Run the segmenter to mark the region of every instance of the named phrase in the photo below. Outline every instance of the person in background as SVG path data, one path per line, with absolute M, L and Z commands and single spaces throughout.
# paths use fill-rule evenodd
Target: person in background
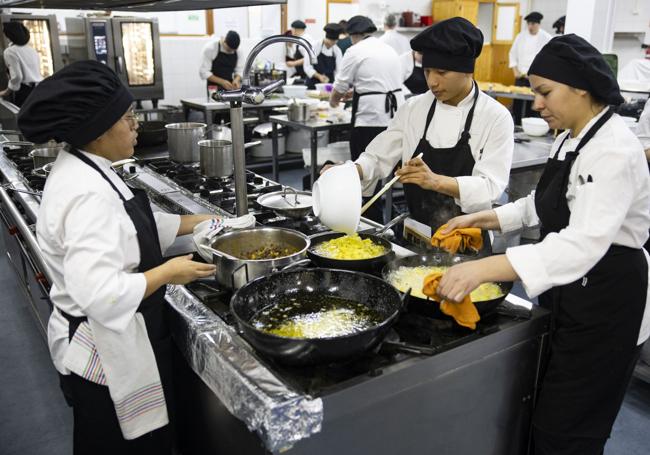
M 562 35 L 564 34 L 565 26 L 566 16 L 562 16 L 556 20 L 553 24 L 552 26 L 555 30 L 557 35 Z
M 178 215 L 152 211 L 146 191 L 128 186 L 112 168 L 112 163 L 132 156 L 137 139 L 138 120 L 133 111 L 133 97 L 110 67 L 96 61 L 81 61 L 70 64 L 39 84 L 23 105 L 18 116 L 18 127 L 27 140 L 42 143 L 51 139 L 69 144 L 71 149 L 60 151 L 43 190 L 36 226 L 36 237 L 44 259 L 52 271 L 50 296 L 53 308 L 48 324 L 48 343 L 54 365 L 59 374 L 64 397 L 73 410 L 74 425 L 73 450 L 75 455 L 133 454 L 144 455 L 172 455 L 173 391 L 172 339 L 167 320 L 166 285 L 186 283 L 215 274 L 215 265 L 192 261 L 192 254 L 165 260 L 163 254 L 177 236 L 191 233 L 196 225 L 213 215 Z
M 422 54 L 422 62 L 429 89 L 423 94 L 412 97 L 401 107 L 387 129 L 375 138 L 356 161 L 365 196 L 374 187 L 379 179 L 389 177 L 400 160 L 404 165 L 397 172 L 403 185 L 411 217 L 405 225 L 420 238 L 430 239 L 432 234 L 454 214 L 470 213 L 490 208 L 503 192 L 508 182 L 514 146 L 512 118 L 505 107 L 479 89 L 473 79 L 476 60 L 482 51 L 483 36 L 480 30 L 464 18 L 455 17 L 426 28 L 411 40 L 412 49 Z M 414 158 L 422 152 L 422 158 Z
M 567 130 L 557 137 L 536 189 L 528 196 L 497 208 L 455 218 L 448 223 L 448 230 L 471 227 L 509 232 L 528 226 L 541 226 L 540 243 L 509 247 L 505 253 L 451 267 L 443 276 L 437 289 L 438 296 L 458 303 L 481 283 L 520 280 L 530 299 L 539 296 L 540 305 L 551 310 L 548 356 L 541 371 L 541 385 L 533 417 L 532 431 L 535 455 L 602 455 L 643 345 L 650 335 L 650 306 L 648 302 L 648 254 L 643 248 L 650 226 L 650 179 L 646 160 L 640 142 L 611 107 L 624 102 L 615 77 L 602 55 L 588 42 L 573 34 L 554 37 L 538 54 L 530 67 L 530 81 L 535 94 L 534 106 L 552 129 Z
M 341 29 L 339 25 L 335 23 L 331 23 L 324 26 L 325 38 L 315 45 L 313 49 L 317 56 L 318 61 L 316 65 L 312 66 L 309 59 L 304 59 L 303 67 L 308 78 L 307 85 L 309 89 L 314 89 L 317 83 L 326 83 L 335 81 L 335 75 L 340 67 L 343 56 L 341 50 L 336 45 Z
M 403 72 L 399 57 L 391 47 L 371 35 L 377 30 L 371 19 L 364 16 L 355 16 L 349 20 L 347 30 L 351 37 L 353 45 L 344 56 L 330 98 L 330 105 L 335 108 L 348 94 L 349 89 L 353 89 L 350 147 L 353 160 L 357 159 L 371 141 L 386 128 L 397 110 L 404 101 L 404 96 L 401 90 L 403 79 Z M 374 204 L 366 214 L 371 218 L 381 222 L 383 218 L 378 204 Z
M 294 68 L 295 72 L 294 75 L 304 80 L 307 80 L 307 75 L 304 69 L 304 56 L 302 53 L 300 46 L 292 45 L 287 46 L 288 52 L 286 58 L 286 65 L 290 68 Z M 308 41 L 310 45 L 314 46 L 314 40 L 306 31 L 307 26 L 302 20 L 296 20 L 291 23 L 291 34 L 294 36 L 303 38 Z
M 352 46 L 352 42 L 350 36 L 347 32 L 347 20 L 342 20 L 338 22 L 341 27 L 341 31 L 337 45 L 341 50 L 343 55 L 345 55 L 346 51 Z
M 639 118 L 636 128 L 636 134 L 642 145 L 644 149 L 647 160 L 650 162 L 650 97 L 646 102 L 642 113 Z
M 400 56 L 410 51 L 411 49 L 410 44 L 408 39 L 396 30 L 397 24 L 397 20 L 395 14 L 387 14 L 384 21 L 384 34 L 379 39 L 383 42 L 391 46 L 396 52 Z
M 40 70 L 40 59 L 38 54 L 28 43 L 30 39 L 30 32 L 21 22 L 15 21 L 11 21 L 3 23 L 3 32 L 6 37 L 10 41 L 10 45 L 4 50 L 3 54 L 4 60 L 9 72 L 8 85 L 5 90 L 0 91 L 0 96 L 7 97 L 14 104 L 19 107 L 21 106 L 37 84 L 43 79 Z
M 426 77 L 422 65 L 422 53 L 412 50 L 401 55 L 400 58 L 404 72 L 404 85 L 406 94 L 410 93 L 414 95 L 422 94 L 429 90 Z
M 530 85 L 527 74 L 531 64 L 537 54 L 545 44 L 549 42 L 552 37 L 550 34 L 541 28 L 542 14 L 538 12 L 532 12 L 524 18 L 527 24 L 526 29 L 521 31 L 515 39 L 509 53 L 509 67 L 513 69 L 515 80 L 515 85 L 529 87 Z M 530 101 L 514 100 L 513 105 L 513 115 L 516 125 L 521 125 L 522 116 L 527 117 L 533 115 L 531 108 L 532 103 Z M 525 114 L 521 114 L 525 108 Z
M 208 86 L 212 85 L 216 85 L 219 90 L 234 90 L 240 88 L 244 61 L 240 57 L 238 51 L 240 43 L 240 35 L 231 29 L 223 38 L 207 43 L 202 50 L 202 62 L 200 66 L 199 73 L 201 79 L 206 80 Z

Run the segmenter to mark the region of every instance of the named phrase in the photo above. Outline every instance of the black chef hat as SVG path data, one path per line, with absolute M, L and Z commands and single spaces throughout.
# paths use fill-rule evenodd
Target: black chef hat
M 6 37 L 15 45 L 22 46 L 28 43 L 30 39 L 30 33 L 28 29 L 20 22 L 16 21 L 11 21 L 3 23 L 3 31 Z
M 339 36 L 343 29 L 342 28 L 339 24 L 335 23 L 329 23 L 327 24 L 326 24 L 323 30 L 324 30 L 326 34 L 326 38 L 332 40 L 338 40 Z
M 565 24 L 566 16 L 562 16 L 556 20 L 552 25 L 553 28 L 556 29 L 557 32 L 559 32 L 560 28 L 561 28 L 566 25 Z
M 231 30 L 227 32 L 227 33 L 224 40 L 227 45 L 233 50 L 237 50 L 240 44 L 240 37 L 238 33 L 235 31 Z
M 79 147 L 88 144 L 110 129 L 129 109 L 133 101 L 132 96 L 112 69 L 97 61 L 86 60 L 70 64 L 37 85 L 20 109 L 18 116 L 18 126 L 26 139 L 38 143 L 42 143 L 52 139 Z
M 536 75 L 577 88 L 589 91 L 596 99 L 610 105 L 618 105 L 624 102 L 615 76 L 600 52 L 584 39 L 574 34 L 569 34 L 552 38 L 540 51 L 534 59 L 528 71 L 528 75 Z
M 347 33 L 351 35 L 355 34 L 374 33 L 377 29 L 373 22 L 367 17 L 362 15 L 358 15 L 353 17 L 348 21 L 347 26 Z
M 299 29 L 303 29 L 303 30 L 307 28 L 306 23 L 301 20 L 296 20 L 291 23 L 291 28 Z
M 475 61 L 481 53 L 483 42 L 483 35 L 481 31 L 465 18 L 455 17 L 437 23 L 423 30 L 410 41 L 412 49 L 423 53 L 422 65 L 426 68 L 433 68 L 468 73 L 473 73 L 475 65 Z
M 527 22 L 537 23 L 541 23 L 543 16 L 541 13 L 537 12 L 532 12 L 523 18 Z

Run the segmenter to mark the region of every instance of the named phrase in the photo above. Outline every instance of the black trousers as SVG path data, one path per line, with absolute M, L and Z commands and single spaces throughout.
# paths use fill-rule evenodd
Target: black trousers
M 539 117 L 539 114 L 532 110 L 532 102 L 524 100 L 513 100 L 512 111 L 515 125 L 521 125 L 521 119 L 524 117 Z M 523 77 L 515 79 L 515 86 L 531 87 L 528 78 Z
M 350 141 L 350 148 L 352 160 L 355 161 L 365 150 L 368 145 L 377 135 L 386 130 L 386 127 L 354 127 L 351 132 Z M 372 205 L 364 214 L 363 216 L 372 220 L 383 224 L 383 203 L 380 199 Z M 363 198 L 364 205 L 370 198 Z M 378 189 L 376 187 L 374 193 L 376 193 Z
M 61 387 L 67 402 L 73 408 L 74 428 L 74 455 L 171 455 L 172 445 L 172 437 L 169 424 L 133 440 L 125 440 L 121 432 L 113 403 L 107 387 L 93 383 L 73 373 L 66 376 L 60 375 Z

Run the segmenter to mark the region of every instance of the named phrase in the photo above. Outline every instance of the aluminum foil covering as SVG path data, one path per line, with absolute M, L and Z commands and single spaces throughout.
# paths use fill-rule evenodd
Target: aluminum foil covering
M 314 399 L 291 390 L 262 364 L 253 354 L 253 349 L 228 324 L 206 307 L 183 286 L 168 286 L 166 298 L 179 317 L 173 318 L 172 329 L 175 340 L 192 369 L 209 387 L 232 414 L 244 422 L 250 430 L 256 432 L 269 451 L 276 453 L 289 449 L 298 441 L 320 431 L 323 417 L 323 404 L 320 398 Z

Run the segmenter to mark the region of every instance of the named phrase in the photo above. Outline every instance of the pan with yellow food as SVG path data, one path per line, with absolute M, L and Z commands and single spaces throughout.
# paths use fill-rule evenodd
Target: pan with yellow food
M 311 244 L 307 252 L 308 258 L 318 267 L 349 270 L 371 273 L 379 273 L 386 264 L 392 260 L 395 256 L 389 241 L 377 235 L 369 234 L 358 234 L 348 235 L 336 232 L 329 232 L 310 237 Z
M 383 268 L 382 277 L 399 291 L 404 292 L 411 287 L 411 297 L 409 303 L 409 310 L 429 316 L 438 317 L 443 315 L 439 308 L 439 302 L 425 296 L 422 292 L 424 278 L 432 272 L 443 272 L 453 265 L 473 259 L 467 256 L 435 253 L 433 254 L 409 256 L 392 261 Z M 491 312 L 503 301 L 512 288 L 512 282 L 498 282 L 496 283 L 485 283 L 472 292 L 470 296 L 480 315 L 482 316 Z

